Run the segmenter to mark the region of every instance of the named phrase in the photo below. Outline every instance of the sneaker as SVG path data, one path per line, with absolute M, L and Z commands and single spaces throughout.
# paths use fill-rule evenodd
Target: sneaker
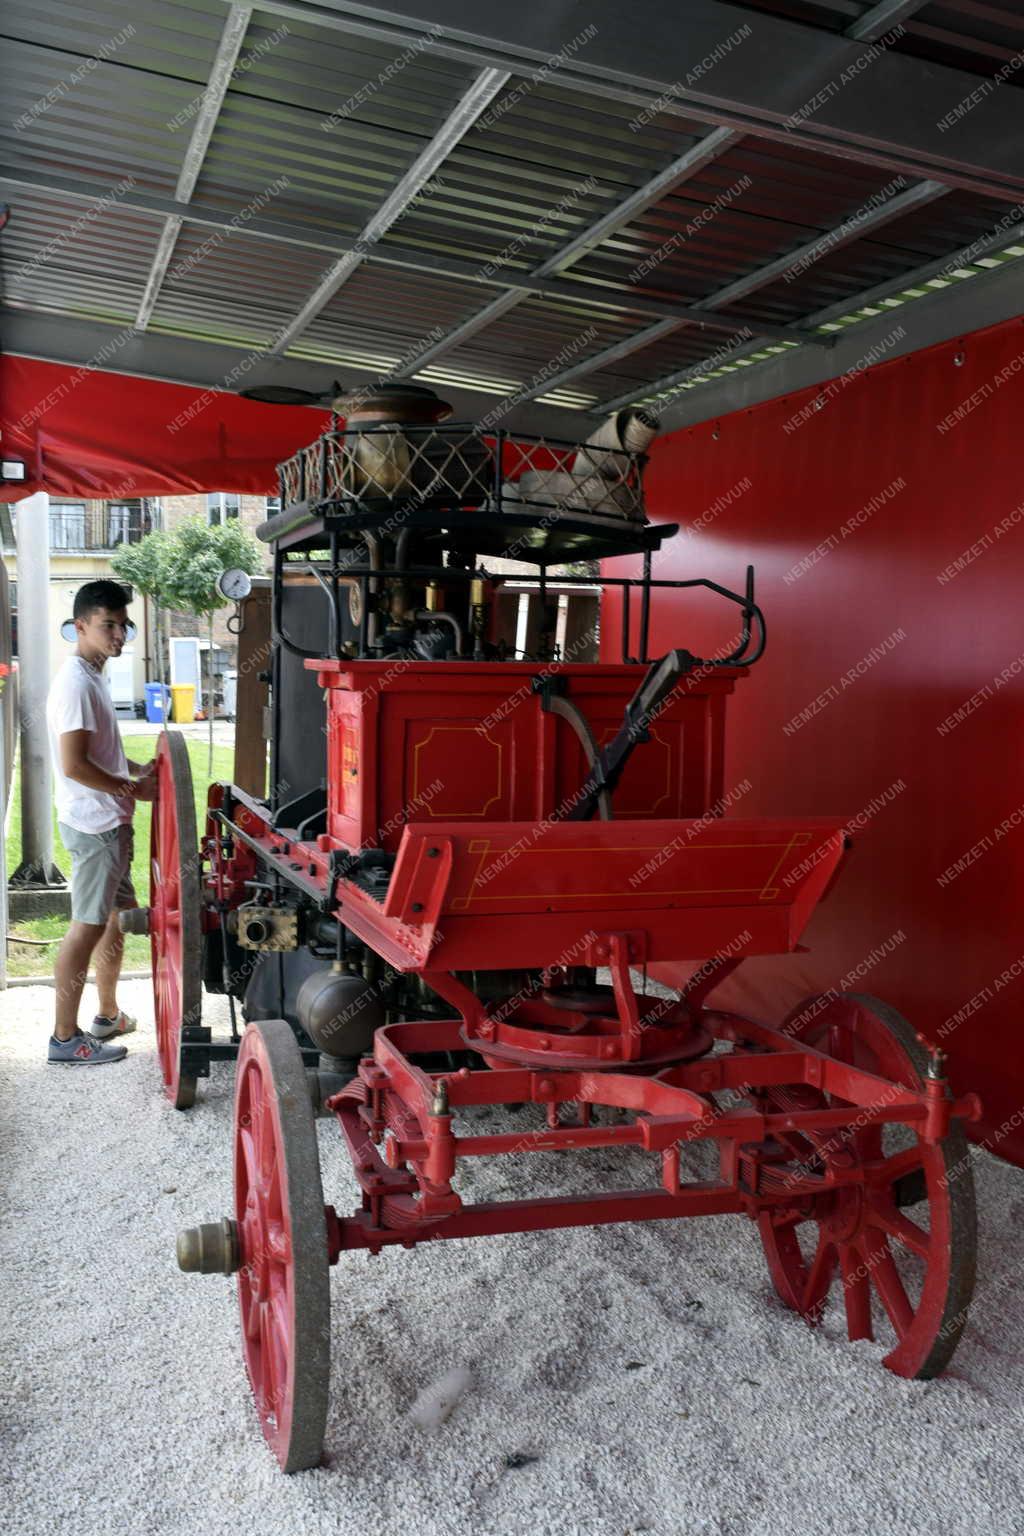
M 105 1040 L 114 1035 L 122 1035 L 133 1032 L 137 1029 L 137 1021 L 119 1010 L 115 1018 L 104 1016 L 95 1016 L 89 1032 L 96 1040 Z
M 54 1036 L 50 1037 L 47 1062 L 87 1066 L 104 1064 L 121 1060 L 128 1054 L 124 1045 L 102 1045 L 92 1035 L 79 1032 L 66 1041 L 59 1040 Z

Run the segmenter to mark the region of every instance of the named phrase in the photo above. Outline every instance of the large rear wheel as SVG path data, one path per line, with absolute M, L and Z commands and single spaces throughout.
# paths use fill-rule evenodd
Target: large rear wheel
M 811 1323 L 818 1322 L 834 1285 L 840 1287 L 849 1339 L 886 1339 L 889 1346 L 882 1362 L 899 1376 L 933 1378 L 946 1367 L 962 1334 L 975 1281 L 976 1222 L 973 1174 L 964 1128 L 956 1121 L 940 1145 L 923 1143 L 912 1126 L 863 1126 L 840 1132 L 782 1135 L 770 1161 L 760 1164 L 761 1188 L 779 1190 L 832 1168 L 857 1175 L 853 1182 L 804 1200 L 798 1207 L 775 1203 L 760 1212 L 759 1228 L 773 1282 L 781 1299 Z M 785 1033 L 831 1056 L 917 1092 L 923 1088 L 928 1056 L 906 1019 L 876 998 L 858 993 L 808 999 L 782 1026 Z M 803 1087 L 765 1089 L 762 1102 L 770 1111 L 783 1112 L 845 1103 Z
M 196 1076 L 182 1071 L 184 1047 L 191 1032 L 201 1025 L 201 952 L 199 851 L 190 763 L 185 740 L 180 732 L 166 730 L 160 735 L 156 755 L 156 794 L 152 809 L 150 855 L 150 934 L 158 1053 L 165 1094 L 179 1110 L 195 1104 Z

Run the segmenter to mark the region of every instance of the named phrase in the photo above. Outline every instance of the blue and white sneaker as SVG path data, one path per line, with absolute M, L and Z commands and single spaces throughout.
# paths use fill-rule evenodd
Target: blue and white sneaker
M 103 1045 L 91 1035 L 80 1031 L 64 1042 L 53 1036 L 49 1039 L 48 1058 L 49 1063 L 89 1066 L 104 1064 L 121 1060 L 128 1054 L 124 1045 Z
M 137 1029 L 137 1021 L 119 1009 L 116 1017 L 95 1016 L 88 1032 L 97 1040 L 105 1040 L 115 1035 L 121 1036 L 133 1032 Z

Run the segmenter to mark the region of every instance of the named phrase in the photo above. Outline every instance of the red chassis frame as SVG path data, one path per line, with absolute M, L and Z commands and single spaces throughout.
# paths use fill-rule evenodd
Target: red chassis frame
M 847 840 L 835 821 L 719 820 L 405 826 L 386 898 L 382 902 L 330 870 L 337 843 L 328 834 L 302 843 L 271 827 L 258 804 L 234 791 L 229 821 L 237 836 L 235 858 L 213 869 L 210 883 L 219 901 L 236 906 L 257 858 L 318 900 L 398 971 L 416 971 L 461 1017 L 382 1027 L 356 1079 L 326 1104 L 340 1122 L 362 1193 L 362 1207 L 348 1218 L 327 1207 L 330 1261 L 349 1248 L 379 1250 L 388 1244 L 627 1221 L 792 1208 L 866 1176 L 833 1158 L 823 1173 L 774 1181 L 758 1150 L 785 1135 L 806 1137 L 812 1144 L 890 1122 L 913 1126 L 928 1147 L 943 1141 L 953 1118 L 977 1118 L 981 1107 L 972 1093 L 954 1101 L 939 1075 L 915 1090 L 816 1049 L 797 1037 L 813 1009 L 778 1030 L 703 1006 L 708 993 L 747 955 L 793 950 L 813 910 L 836 875 Z M 464 1206 L 451 1184 L 459 1158 L 634 1144 L 661 1156 L 661 1186 L 647 1189 Z M 529 998 L 489 1010 L 453 972 L 539 966 L 553 979 L 569 961 L 610 968 L 616 1009 L 596 1018 L 562 1015 Z M 549 1126 L 542 1132 L 458 1137 L 453 1113 L 470 1105 L 545 1103 Z M 697 967 L 678 1004 L 636 996 L 629 968 L 682 954 L 713 957 Z M 680 1183 L 680 1144 L 700 1140 L 719 1142 L 721 1176 L 714 1182 Z M 487 1069 L 427 1074 L 409 1057 L 470 1048 L 485 1058 Z M 784 1087 L 794 1100 L 782 1111 L 718 1107 L 713 1093 L 756 1094 Z M 630 1125 L 596 1125 L 590 1117 L 594 1105 L 623 1107 L 643 1116 Z M 560 1105 L 577 1108 L 577 1124 L 562 1123 Z M 733 1043 L 729 1055 L 708 1055 L 714 1041 Z M 627 900 L 628 870 L 644 873 Z M 211 787 L 211 809 L 220 810 L 224 789 Z M 386 1160 L 377 1149 L 387 1135 Z
M 362 1063 L 358 1080 L 328 1102 L 344 1132 L 362 1194 L 362 1210 L 344 1219 L 328 1206 L 329 1261 L 356 1247 L 376 1252 L 389 1244 L 633 1221 L 740 1212 L 755 1218 L 769 1206 L 790 1207 L 862 1179 L 859 1170 L 830 1167 L 823 1175 L 769 1184 L 762 1179 L 756 1147 L 782 1131 L 812 1137 L 891 1123 L 917 1125 L 922 1141 L 932 1146 L 946 1137 L 952 1117 L 977 1118 L 981 1106 L 973 1093 L 953 1102 L 942 1079 L 930 1078 L 920 1094 L 793 1041 L 791 1035 L 727 1014 L 705 1009 L 700 1020 L 715 1038 L 741 1046 L 736 1052 L 666 1068 L 653 1077 L 613 1072 L 504 1068 L 430 1075 L 415 1067 L 406 1054 L 461 1049 L 466 1042 L 459 1022 L 400 1023 L 378 1031 L 373 1060 Z M 661 1154 L 661 1187 L 588 1195 L 478 1203 L 466 1208 L 450 1186 L 459 1158 L 631 1145 Z M 452 1131 L 454 1109 L 526 1101 L 548 1104 L 549 1124 L 544 1132 L 457 1137 Z M 766 1113 L 743 1109 L 722 1113 L 707 1094 L 801 1084 L 847 1102 L 845 1107 Z M 720 1179 L 681 1185 L 679 1144 L 713 1139 L 720 1144 Z M 588 1113 L 594 1104 L 639 1110 L 645 1117 L 632 1125 L 594 1126 Z M 559 1105 L 580 1106 L 580 1124 L 560 1124 Z M 385 1162 L 376 1148 L 388 1129 L 391 1133 Z
M 736 1212 L 755 1220 L 772 1282 L 783 1305 L 816 1324 L 835 1279 L 841 1283 L 849 1339 L 871 1339 L 881 1306 L 897 1340 L 882 1362 L 900 1376 L 930 1378 L 945 1368 L 964 1327 L 976 1267 L 973 1182 L 961 1122 L 981 1114 L 975 1095 L 951 1098 L 938 1051 L 929 1055 L 906 1021 L 874 998 L 843 992 L 811 999 L 777 1029 L 708 1006 L 713 989 L 747 956 L 792 952 L 843 860 L 848 838 L 834 819 L 720 819 L 722 692 L 711 688 L 678 701 L 660 736 L 666 819 L 644 817 L 656 754 L 638 765 L 628 814 L 609 821 L 564 821 L 563 730 L 523 678 L 524 725 L 513 733 L 487 682 L 465 676 L 444 703 L 445 750 L 458 762 L 437 799 L 412 794 L 424 756 L 437 748 L 439 705 L 417 673 L 389 697 L 381 665 L 354 664 L 330 680 L 327 829 L 309 842 L 269 823 L 267 807 L 230 786 L 212 786 L 206 845 L 210 866 L 201 916 L 211 935 L 269 870 L 397 971 L 416 974 L 454 1016 L 380 1025 L 352 1081 L 307 1072 L 291 1025 L 284 1019 L 250 1021 L 237 1052 L 234 1217 L 180 1234 L 182 1268 L 238 1274 L 244 1354 L 264 1434 L 285 1471 L 317 1464 L 327 1418 L 329 1269 L 346 1252 L 445 1239 Z M 659 1174 L 648 1187 L 464 1205 L 455 1185 L 460 1158 L 634 1146 L 656 1155 Z M 351 1216 L 325 1202 L 310 1093 L 345 1135 L 361 1199 Z M 457 1117 L 470 1105 L 543 1105 L 547 1124 L 511 1133 L 461 1135 Z M 680 996 L 663 1001 L 634 988 L 634 971 L 664 960 L 693 962 Z M 682 1180 L 683 1146 L 717 1143 L 718 1177 Z M 503 730 L 474 730 L 484 702 Z M 517 985 L 521 989 L 498 1003 L 477 994 Z M 591 982 L 597 968 L 610 972 L 611 988 Z M 903 1212 L 927 1202 L 925 1223 Z M 614 1123 L 597 1106 L 629 1112 Z

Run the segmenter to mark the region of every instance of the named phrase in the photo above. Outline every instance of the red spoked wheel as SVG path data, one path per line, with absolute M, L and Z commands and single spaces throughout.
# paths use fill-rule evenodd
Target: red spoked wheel
M 290 1025 L 281 1019 L 249 1023 L 239 1053 L 235 1091 L 234 1146 L 235 1211 L 239 1243 L 239 1294 L 244 1357 L 262 1431 L 285 1473 L 316 1466 L 321 1458 L 328 1403 L 330 1351 L 328 1246 L 325 1213 L 315 1129 L 304 1062 Z
M 813 1135 L 783 1133 L 770 1161 L 761 1165 L 762 1188 L 778 1188 L 832 1168 L 857 1174 L 855 1181 L 794 1206 L 767 1207 L 759 1214 L 759 1228 L 773 1281 L 780 1298 L 812 1324 L 819 1321 L 834 1283 L 840 1286 L 850 1340 L 885 1338 L 891 1346 L 882 1363 L 899 1376 L 929 1379 L 944 1370 L 960 1339 L 974 1287 L 976 1259 L 976 1219 L 973 1174 L 963 1127 L 955 1121 L 942 1144 L 928 1146 L 910 1125 L 869 1126 Z M 787 1019 L 782 1030 L 831 1056 L 916 1091 L 922 1088 L 928 1057 L 910 1025 L 899 1013 L 869 995 L 848 994 L 809 999 Z M 779 1112 L 846 1102 L 803 1087 L 765 1089 L 765 1107 Z
M 150 856 L 150 932 L 158 1054 L 166 1097 L 179 1109 L 192 1107 L 196 1095 L 197 1077 L 182 1072 L 183 1046 L 191 1029 L 201 1024 L 201 948 L 199 854 L 191 770 L 185 739 L 180 732 L 166 730 L 160 735 L 156 755 L 156 794 L 152 810 Z

